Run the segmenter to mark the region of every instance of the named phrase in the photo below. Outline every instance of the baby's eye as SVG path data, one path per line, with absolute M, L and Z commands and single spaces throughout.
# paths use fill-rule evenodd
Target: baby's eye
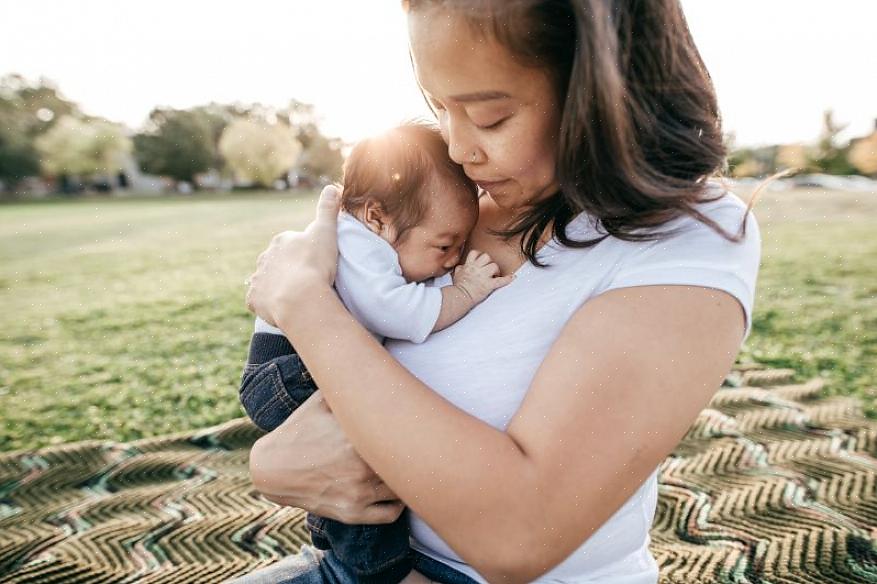
M 443 253 L 446 252 L 451 249 L 451 246 L 437 246 Z

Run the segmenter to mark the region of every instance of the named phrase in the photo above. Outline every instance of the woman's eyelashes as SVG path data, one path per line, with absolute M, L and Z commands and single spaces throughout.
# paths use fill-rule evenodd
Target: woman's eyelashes
M 496 129 L 503 125 L 511 116 L 507 116 L 491 124 L 485 126 L 479 125 L 478 128 L 484 130 L 491 130 Z
M 497 129 L 513 116 L 511 115 L 507 115 L 494 122 L 486 125 L 477 124 L 473 119 L 473 123 L 478 129 L 485 130 L 490 130 Z M 438 116 L 439 113 L 446 114 L 446 108 L 436 101 L 431 98 L 427 100 L 434 113 Z M 472 121 L 472 117 L 467 113 L 467 117 Z

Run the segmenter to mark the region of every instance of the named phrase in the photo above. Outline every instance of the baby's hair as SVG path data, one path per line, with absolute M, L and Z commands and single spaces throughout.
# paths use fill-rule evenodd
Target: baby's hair
M 355 145 L 345 163 L 341 203 L 343 210 L 355 215 L 370 200 L 380 203 L 383 212 L 391 218 L 400 241 L 406 232 L 423 220 L 430 206 L 430 180 L 438 188 L 450 190 L 458 197 L 466 197 L 465 203 L 477 204 L 477 185 L 466 176 L 462 167 L 449 158 L 447 147 L 436 125 L 421 120 L 410 120 L 380 135 L 362 140 Z

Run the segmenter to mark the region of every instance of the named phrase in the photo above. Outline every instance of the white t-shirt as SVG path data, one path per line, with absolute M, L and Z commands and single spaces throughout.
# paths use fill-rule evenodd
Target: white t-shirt
M 650 242 L 628 242 L 610 237 L 593 247 L 584 249 L 564 248 L 553 239 L 536 254 L 550 268 L 538 268 L 527 262 L 519 268 L 515 281 L 493 293 L 456 324 L 431 335 L 422 345 L 388 340 L 386 346 L 390 353 L 419 379 L 462 410 L 504 431 L 519 407 L 538 368 L 569 318 L 588 300 L 611 289 L 649 285 L 691 285 L 725 290 L 737 299 L 745 312 L 747 336 L 750 329 L 754 292 L 760 257 L 760 234 L 754 216 L 748 216 L 746 237 L 739 245 L 726 240 L 710 228 L 687 216 L 667 224 L 663 229 L 680 227 L 683 231 L 665 240 Z M 649 551 L 649 533 L 657 503 L 657 468 L 626 503 L 571 555 L 537 581 L 546 583 L 655 584 L 659 570 Z M 458 556 L 418 515 L 410 512 L 411 546 L 483 583 L 484 579 Z M 730 193 L 716 202 L 700 204 L 700 210 L 733 235 L 739 228 L 746 205 Z M 568 225 L 567 234 L 576 240 L 590 239 L 599 234 L 587 214 L 580 214 Z M 641 399 L 656 400 L 661 396 L 643 395 Z M 433 285 L 443 285 L 447 278 L 438 278 Z
M 431 332 L 438 319 L 442 303 L 442 295 L 439 287 L 432 285 L 432 281 L 421 283 L 407 282 L 403 276 L 397 253 L 390 243 L 374 233 L 353 216 L 341 211 L 338 222 L 338 239 L 339 257 L 335 284 L 335 288 L 346 307 L 357 320 L 381 341 L 384 337 L 422 343 Z M 282 331 L 257 317 L 254 331 L 282 335 Z

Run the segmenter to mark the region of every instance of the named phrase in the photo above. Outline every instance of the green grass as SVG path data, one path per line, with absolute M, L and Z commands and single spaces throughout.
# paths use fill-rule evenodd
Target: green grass
M 312 216 L 313 195 L 265 194 L 149 199 L 96 199 L 0 205 L 0 447 L 0 452 L 88 438 L 124 440 L 207 426 L 242 414 L 235 395 L 253 321 L 244 307 L 244 279 L 253 269 L 256 257 L 275 231 L 302 226 Z M 824 375 L 830 382 L 830 391 L 860 394 L 874 411 L 877 328 L 877 194 L 771 193 L 757 206 L 764 242 L 764 260 L 759 284 L 754 331 L 740 358 L 799 370 L 802 376 Z
M 790 192 L 767 193 L 755 208 L 762 230 L 763 250 L 752 335 L 741 353 L 741 360 L 754 361 L 777 367 L 789 367 L 797 370 L 800 378 L 822 375 L 829 383 L 828 392 L 862 396 L 869 417 L 877 415 L 877 193 L 850 193 L 802 190 Z

